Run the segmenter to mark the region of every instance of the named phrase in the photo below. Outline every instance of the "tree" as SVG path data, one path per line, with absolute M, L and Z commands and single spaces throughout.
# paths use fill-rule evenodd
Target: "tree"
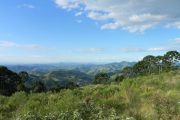
M 167 52 L 164 56 L 160 56 L 154 57 L 156 56 L 149 55 L 143 58 L 144 59 L 138 62 L 133 66 L 133 70 L 136 75 L 148 75 L 154 73 L 159 73 L 163 71 L 167 71 L 172 70 L 177 68 L 177 63 L 179 63 L 180 61 L 180 53 L 176 51 L 171 51 Z
M 7 96 L 11 95 L 15 92 L 19 90 L 20 90 L 17 86 L 21 84 L 23 87 L 23 83 L 20 77 L 17 73 L 10 71 L 7 67 L 1 66 L 0 69 L 0 94 L 3 95 L 7 95 Z
M 67 89 L 73 89 L 78 87 L 80 86 L 75 83 L 71 81 L 69 81 L 65 87 Z
M 134 76 L 134 72 L 132 67 L 126 67 L 121 71 L 123 72 L 121 72 L 123 76 L 127 78 L 132 77 Z
M 149 56 L 144 57 L 142 61 L 144 61 L 144 64 L 143 65 L 145 69 L 144 74 L 150 74 L 154 72 L 155 72 L 157 66 L 156 65 L 156 57 L 151 55 L 147 55 Z
M 170 51 L 166 53 L 163 57 L 163 66 L 166 71 L 168 71 L 175 68 L 176 67 L 176 63 L 180 61 L 180 53 L 176 51 Z
M 121 76 L 117 76 L 115 79 L 115 82 L 122 82 L 123 81 L 125 77 L 123 75 L 119 75 Z
M 145 75 L 146 72 L 148 67 L 147 68 L 147 63 L 144 61 L 140 61 L 138 62 L 133 66 L 133 70 L 136 76 L 139 75 Z
M 25 71 L 21 71 L 19 74 L 20 78 L 21 76 L 22 81 L 24 81 L 24 82 L 28 80 L 29 78 L 29 74 Z
M 163 67 L 162 69 L 163 65 L 163 56 L 157 56 L 156 58 L 156 62 L 157 70 L 159 74 L 163 71 Z
M 95 84 L 107 84 L 108 83 L 110 78 L 108 74 L 106 73 L 99 73 L 95 75 L 95 78 L 93 82 Z
M 31 91 L 32 89 L 32 92 L 36 93 L 45 92 L 46 89 L 44 85 L 41 81 L 35 81 L 30 89 Z

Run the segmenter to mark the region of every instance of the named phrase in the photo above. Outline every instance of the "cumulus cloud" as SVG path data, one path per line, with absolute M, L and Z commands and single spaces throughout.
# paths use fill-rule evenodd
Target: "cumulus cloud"
M 102 24 L 101 29 L 116 29 L 120 28 L 132 32 L 142 32 L 146 30 L 154 27 L 158 25 L 163 26 L 174 27 L 180 29 L 180 11 L 178 10 L 180 7 L 180 1 L 178 0 L 54 0 L 57 5 L 63 9 L 71 10 L 74 9 L 80 12 L 84 11 L 83 12 L 87 14 L 87 17 L 93 20 L 100 21 L 107 21 L 100 24 Z M 75 14 L 78 16 L 80 13 Z
M 79 6 L 79 2 L 76 0 L 55 0 L 55 3 L 61 7 L 61 8 L 66 9 L 70 9 L 77 8 Z
M 42 47 L 36 44 L 20 44 L 10 41 L 0 41 L 0 47 L 7 48 L 18 48 L 31 49 L 37 49 Z

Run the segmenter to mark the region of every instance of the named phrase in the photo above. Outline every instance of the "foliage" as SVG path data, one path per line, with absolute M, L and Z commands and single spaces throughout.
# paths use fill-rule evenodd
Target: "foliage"
M 19 75 L 11 71 L 5 67 L 3 66 L 1 66 L 0 69 L 0 94 L 5 95 L 10 95 L 17 91 L 19 91 L 24 90 L 24 86 L 22 81 Z
M 164 120 L 180 120 L 180 91 L 179 82 L 180 75 L 180 71 L 176 70 L 177 71 L 171 71 L 166 73 L 162 73 L 158 75 L 154 75 L 144 76 L 133 78 L 124 79 L 120 84 L 116 83 L 110 84 L 105 84 L 91 85 L 74 89 L 65 89 L 58 92 L 34 93 L 28 94 L 24 92 L 18 92 L 9 97 L 0 96 L 0 119 L 5 120 L 45 120 L 153 120 L 157 120 L 161 119 Z
M 133 67 L 126 67 L 121 71 L 123 72 L 121 72 L 123 76 L 127 78 L 132 77 L 140 76 L 143 75 L 158 74 L 160 73 L 169 71 L 174 70 L 178 68 L 177 64 L 180 63 L 180 53 L 176 51 L 170 51 L 168 52 L 162 56 L 155 56 L 149 55 L 145 57 L 140 61 L 136 63 Z
M 45 86 L 44 85 L 41 81 L 35 81 L 30 89 L 32 92 L 36 93 L 45 92 L 46 90 Z
M 123 75 L 119 75 L 121 76 L 117 76 L 115 79 L 115 82 L 122 82 L 124 80 L 124 76 Z
M 32 80 L 30 75 L 24 71 L 18 74 L 9 70 L 5 67 L 0 67 L 0 80 L 1 84 L 0 91 L 0 119 L 4 120 L 8 119 L 17 120 L 153 120 L 180 120 L 180 80 L 179 82 L 180 74 L 180 70 L 177 69 L 177 64 L 180 60 L 180 54 L 176 51 L 170 51 L 162 56 L 154 56 L 150 55 L 145 57 L 132 67 L 125 67 L 120 74 L 113 78 L 115 82 L 111 81 L 109 73 L 100 72 L 95 75 L 94 85 L 91 85 L 80 87 L 74 82 L 78 75 L 81 75 L 82 79 L 87 75 L 80 72 L 68 71 L 54 71 L 46 74 L 45 78 L 51 77 L 50 78 L 54 79 L 55 88 L 47 89 L 46 86 L 51 84 L 48 78 L 43 81 L 37 80 L 33 81 L 29 88 L 30 93 L 24 92 L 27 88 L 23 85 Z M 55 82 L 59 81 L 69 75 L 70 75 L 71 80 L 65 83 Z M 33 76 L 35 78 L 39 77 Z M 63 84 L 63 87 L 60 85 Z M 8 96 L 1 96 L 6 95 Z
M 23 71 L 18 74 L 14 72 L 13 72 L 6 67 L 2 66 L 1 68 L 0 66 L 0 94 L 3 95 L 9 96 L 18 91 L 24 91 L 28 93 L 31 92 L 37 93 L 49 91 L 59 91 L 63 89 L 73 89 L 79 87 L 75 82 L 71 81 L 66 81 L 66 83 L 65 84 L 61 84 L 58 82 L 52 80 L 49 84 L 48 81 L 44 80 L 38 79 L 39 78 L 28 74 L 27 72 Z M 51 84 L 53 83 L 54 85 L 49 88 L 48 86 L 51 82 Z M 79 75 L 78 73 L 77 75 Z
M 96 73 L 93 83 L 96 84 L 106 84 L 110 82 L 109 79 L 110 81 L 110 76 L 106 73 L 98 73 L 97 75 Z

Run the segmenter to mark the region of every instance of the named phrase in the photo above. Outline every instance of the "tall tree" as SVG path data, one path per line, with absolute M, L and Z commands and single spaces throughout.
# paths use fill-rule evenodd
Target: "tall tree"
M 106 73 L 99 73 L 95 75 L 95 78 L 93 82 L 95 84 L 107 84 L 108 83 L 110 78 L 108 74 Z
M 156 58 L 156 62 L 157 70 L 159 74 L 163 71 L 163 56 L 157 56 Z
M 149 55 L 143 58 L 144 64 L 143 64 L 145 68 L 146 68 L 144 72 L 146 73 L 144 74 L 150 74 L 154 72 L 156 68 L 156 57 L 151 55 Z
M 175 68 L 176 64 L 176 63 L 180 61 L 180 53 L 176 51 L 170 51 L 166 53 L 163 57 L 163 66 L 166 71 L 168 71 Z

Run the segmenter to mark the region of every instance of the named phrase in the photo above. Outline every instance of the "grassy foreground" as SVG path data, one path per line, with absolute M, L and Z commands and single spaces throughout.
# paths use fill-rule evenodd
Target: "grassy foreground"
M 10 97 L 0 96 L 0 120 L 180 120 L 180 71 L 171 71 L 173 72 L 163 73 L 159 75 L 153 75 L 131 79 L 127 79 L 120 83 L 113 83 L 110 85 L 91 85 L 84 87 L 72 90 L 63 90 L 58 93 L 52 93 L 52 92 L 36 94 L 28 94 L 21 92 L 16 93 Z

